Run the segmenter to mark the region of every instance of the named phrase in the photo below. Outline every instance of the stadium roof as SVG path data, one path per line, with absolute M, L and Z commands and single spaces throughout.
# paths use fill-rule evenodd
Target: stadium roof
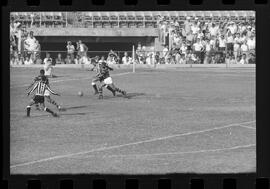
M 199 16 L 203 17 L 206 16 L 237 16 L 235 17 L 242 16 L 255 16 L 255 12 L 253 11 L 109 11 L 111 12 L 106 11 L 102 12 L 103 11 L 95 11 L 91 12 L 87 11 L 88 12 L 83 11 L 85 12 L 79 12 L 88 16 L 121 16 L 119 15 L 128 16 L 159 16 L 157 15 L 164 16 L 190 16 L 194 17 Z M 49 16 L 55 15 L 59 15 L 63 12 L 43 12 L 40 14 L 47 15 L 51 15 Z M 19 15 L 23 15 L 32 14 L 32 12 L 14 12 L 10 14 Z
M 111 15 L 124 15 L 143 16 L 159 16 L 157 15 L 164 16 L 255 16 L 255 12 L 253 11 L 116 11 L 113 11 L 109 12 L 91 12 L 94 15 L 106 16 Z M 91 13 L 90 12 L 86 12 L 89 13 Z

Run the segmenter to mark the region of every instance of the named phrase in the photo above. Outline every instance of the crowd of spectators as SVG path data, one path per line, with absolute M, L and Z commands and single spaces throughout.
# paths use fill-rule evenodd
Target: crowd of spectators
M 36 63 L 41 62 L 40 55 L 41 47 L 38 40 L 37 41 L 34 35 L 33 31 L 27 31 L 26 27 L 22 24 L 18 22 L 11 21 L 10 26 L 10 64 L 13 65 L 20 65 L 25 64 L 27 65 Z
M 212 63 L 227 63 L 225 62 L 244 64 L 255 63 L 255 21 L 251 19 L 246 19 L 237 21 L 231 21 L 229 18 L 216 21 L 212 19 L 207 21 L 196 18 L 192 19 L 188 16 L 183 23 L 179 23 L 177 20 L 169 21 L 164 18 L 160 17 L 159 22 L 160 35 L 159 37 L 164 46 L 163 52 L 159 54 L 158 63 L 172 64 L 191 63 L 207 64 Z
M 231 64 L 246 64 L 255 63 L 255 21 L 252 19 L 234 20 L 233 22 L 230 18 L 215 20 L 213 19 L 207 20 L 203 18 L 192 17 L 186 17 L 184 21 L 173 20 L 160 16 L 157 21 L 159 32 L 159 40 L 163 47 L 162 51 L 155 51 L 154 47 L 149 47 L 143 46 L 139 43 L 136 48 L 135 59 L 136 63 L 141 64 L 187 64 L 191 63 L 206 64 L 226 63 Z M 33 31 L 27 31 L 26 27 L 22 24 L 11 20 L 10 29 L 10 65 L 20 65 L 43 64 L 41 53 L 41 47 L 38 40 L 35 37 Z M 68 40 L 65 52 L 54 52 L 52 60 L 54 64 L 90 64 L 96 57 L 89 53 L 87 45 L 80 40 L 75 43 Z M 109 53 L 102 53 L 108 64 L 132 64 L 133 60 L 130 52 L 116 52 L 110 49 Z

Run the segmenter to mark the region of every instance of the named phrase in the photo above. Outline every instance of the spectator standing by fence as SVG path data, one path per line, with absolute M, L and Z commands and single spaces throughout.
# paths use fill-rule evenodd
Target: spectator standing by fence
M 24 65 L 24 57 L 21 55 L 19 55 L 18 60 L 18 65 Z
M 57 58 L 55 60 L 55 64 L 65 64 L 64 59 L 63 61 L 62 54 L 60 53 L 58 53 Z
M 210 35 L 214 37 L 216 37 L 219 31 L 219 26 L 214 23 L 213 22 L 209 29 Z
M 219 41 L 218 45 L 219 43 L 219 48 L 218 48 L 220 56 L 221 59 L 223 59 L 221 60 L 225 62 L 226 50 L 226 40 L 223 34 L 222 34 L 220 38 L 219 37 Z
M 79 55 L 76 55 L 75 59 L 74 60 L 75 65 L 76 64 L 80 64 L 80 59 Z
M 122 58 L 122 63 L 125 65 L 127 65 L 131 63 L 131 57 L 129 57 L 127 52 L 124 52 L 124 56 Z
M 186 34 L 190 32 L 191 30 L 190 16 L 189 18 L 188 16 L 184 22 L 184 29 Z
M 137 59 L 139 63 L 140 64 L 144 64 L 144 54 L 143 49 L 140 43 L 139 43 L 137 48 L 136 51 Z
M 10 59 L 10 66 L 14 66 L 15 64 L 15 57 L 13 55 Z
M 231 57 L 233 54 L 233 49 L 234 41 L 233 36 L 230 30 L 228 30 L 226 37 L 226 41 L 227 51 Z
M 248 62 L 246 58 L 246 54 L 243 54 L 240 61 L 240 64 L 248 64 Z
M 17 48 L 18 54 L 23 54 L 21 53 L 23 45 L 22 44 L 23 40 L 23 36 L 22 25 L 20 24 L 18 24 L 16 29 L 16 33 L 15 34 L 17 38 Z
M 74 62 L 74 60 L 72 60 L 70 55 L 66 55 L 68 56 L 66 57 L 64 63 L 67 64 L 73 64 Z
M 74 45 L 72 45 L 71 41 L 68 41 L 67 44 L 66 49 L 67 47 L 67 56 L 70 55 L 72 61 L 74 61 L 74 55 L 75 49 Z
M 187 47 L 186 42 L 182 42 L 181 45 L 180 49 L 180 53 L 182 56 L 183 54 L 185 58 L 186 57 L 187 51 Z
M 80 39 L 77 44 L 77 48 L 78 54 L 80 57 L 81 58 L 87 56 L 88 47 L 83 43 L 82 42 Z
M 154 64 L 155 60 L 154 55 L 155 54 L 151 52 L 149 53 L 148 54 L 148 55 L 146 59 L 146 64 L 150 65 Z
M 206 64 L 210 63 L 211 58 L 210 54 L 211 55 L 210 53 L 211 49 L 211 45 L 209 39 L 206 39 L 205 46 L 205 53 L 204 64 Z
M 32 59 L 27 56 L 24 61 L 24 64 L 27 65 L 32 65 L 33 63 Z
M 232 35 L 234 35 L 237 31 L 237 24 L 236 26 L 235 22 L 229 22 L 227 28 L 228 26 L 228 28 Z
M 241 48 L 241 55 L 245 54 L 246 55 L 247 54 L 249 49 L 247 44 L 247 40 L 244 40 L 240 48 Z
M 108 54 L 107 60 L 108 62 L 106 63 L 111 64 L 116 64 L 120 61 L 119 60 L 118 54 L 111 49 Z
M 193 48 L 195 56 L 199 61 L 202 65 L 203 62 L 203 58 L 202 53 L 204 49 L 204 48 L 201 42 L 200 38 L 197 38 L 196 43 L 193 44 Z
M 175 62 L 176 64 L 180 64 L 181 55 L 179 51 L 178 50 L 175 54 Z
M 156 52 L 154 57 L 155 59 L 155 64 L 160 64 L 160 52 Z
M 36 56 L 39 46 L 39 44 L 35 37 L 34 38 L 33 31 L 29 31 L 31 32 L 28 35 L 28 36 L 24 42 L 24 47 L 26 51 L 28 56 L 30 56 L 33 60 L 33 62 L 36 58 Z
M 233 52 L 235 59 L 237 59 L 240 55 L 241 51 L 240 50 L 240 43 L 241 45 L 240 34 L 238 33 L 237 32 L 234 39 Z
M 250 54 L 253 54 L 251 53 L 255 54 L 255 48 L 256 42 L 254 36 L 254 34 L 251 34 L 249 39 L 247 40 L 247 44 L 249 51 Z

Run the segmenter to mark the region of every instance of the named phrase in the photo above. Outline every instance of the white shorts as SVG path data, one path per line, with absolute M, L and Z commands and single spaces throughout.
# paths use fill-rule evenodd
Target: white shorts
M 104 80 L 103 82 L 108 85 L 108 84 L 112 84 L 113 82 L 111 77 L 109 77 L 105 79 Z
M 49 90 L 46 89 L 44 93 L 44 96 L 50 96 L 50 94 Z

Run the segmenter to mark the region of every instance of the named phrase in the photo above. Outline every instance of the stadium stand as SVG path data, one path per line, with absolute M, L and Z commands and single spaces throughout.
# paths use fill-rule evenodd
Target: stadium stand
M 148 57 L 155 57 L 155 64 L 202 63 L 223 63 L 227 62 L 244 63 L 255 63 L 255 16 L 253 11 L 139 11 L 141 12 L 132 11 L 128 12 L 122 11 L 119 12 L 21 12 L 11 13 L 11 33 L 10 37 L 11 51 L 11 57 L 16 59 L 16 56 L 22 56 L 28 53 L 20 53 L 26 50 L 23 46 L 23 42 L 26 38 L 28 32 L 35 28 L 95 28 L 99 29 L 114 28 L 126 29 L 139 28 L 157 28 L 159 31 L 158 41 L 161 45 L 160 53 L 146 48 L 137 49 L 140 55 L 140 62 L 145 64 Z M 135 59 L 139 59 L 138 52 Z M 35 64 L 37 59 L 32 59 Z M 120 56 L 119 60 L 123 59 Z

